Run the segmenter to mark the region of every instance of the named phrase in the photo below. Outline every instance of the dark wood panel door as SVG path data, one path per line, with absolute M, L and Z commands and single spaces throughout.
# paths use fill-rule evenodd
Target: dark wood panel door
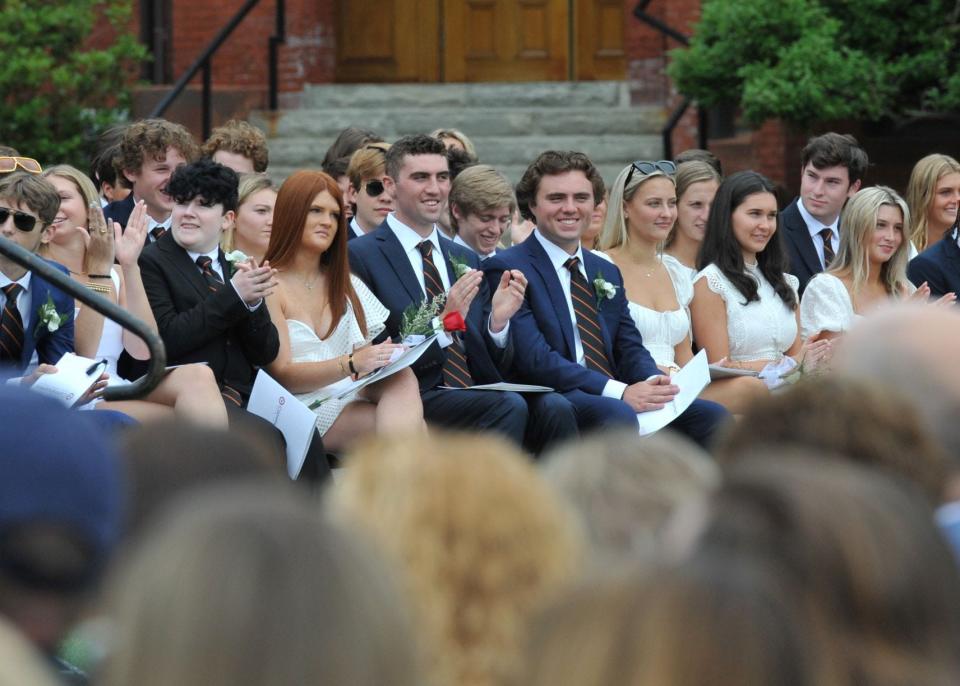
M 576 58 L 573 77 L 577 80 L 623 80 L 626 76 L 626 63 L 624 39 L 624 28 L 625 8 L 622 0 L 576 0 L 576 16 L 574 25 Z

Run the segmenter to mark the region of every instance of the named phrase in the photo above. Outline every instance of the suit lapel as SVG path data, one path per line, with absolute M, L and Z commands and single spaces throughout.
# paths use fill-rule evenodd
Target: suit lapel
M 174 241 L 169 231 L 157 241 L 158 247 L 180 273 L 186 282 L 191 284 L 201 299 L 205 299 L 210 292 L 203 276 L 196 264 L 192 261 L 186 251 Z M 221 263 L 223 262 L 221 250 Z M 226 270 L 223 274 L 229 274 Z
M 376 237 L 382 254 L 413 302 L 420 302 L 424 300 L 425 296 L 408 258 L 400 242 L 387 225 L 383 225 L 378 231 Z
M 36 348 L 37 340 L 34 334 L 38 323 L 37 316 L 38 309 L 45 303 L 49 292 L 49 284 L 35 274 L 31 278 L 31 302 L 24 325 L 24 343 L 21 358 L 21 368 L 25 368 L 29 363 Z
M 569 353 L 569 359 L 575 361 L 576 353 L 572 324 L 570 317 L 570 306 L 565 297 L 564 292 L 555 268 L 544 250 L 535 237 L 531 236 L 522 244 L 528 252 L 533 267 L 539 274 L 544 283 Z
M 822 266 L 808 229 L 796 205 L 800 201 L 796 199 L 784 214 L 785 233 L 795 246 L 808 271 L 812 274 L 816 274 L 822 271 Z

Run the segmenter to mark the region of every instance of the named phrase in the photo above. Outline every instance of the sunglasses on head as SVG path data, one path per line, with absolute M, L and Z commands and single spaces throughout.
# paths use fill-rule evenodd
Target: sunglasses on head
M 367 195 L 372 198 L 379 197 L 384 191 L 384 186 L 381 180 L 372 180 L 364 184 L 364 189 Z
M 33 230 L 37 222 L 37 218 L 27 213 L 0 207 L 0 225 L 5 224 L 8 218 L 12 215 L 14 226 L 19 230 L 25 232 L 29 232 Z
M 14 156 L 0 156 L 0 173 L 10 173 L 15 171 L 18 167 L 31 174 L 38 174 L 43 171 L 39 162 L 33 158 Z
M 675 163 L 669 160 L 661 160 L 659 161 L 636 161 L 631 164 L 631 169 L 625 181 L 624 185 L 625 189 L 630 182 L 635 172 L 638 172 L 643 175 L 648 175 L 655 172 L 659 172 L 670 175 L 676 174 L 677 168 Z

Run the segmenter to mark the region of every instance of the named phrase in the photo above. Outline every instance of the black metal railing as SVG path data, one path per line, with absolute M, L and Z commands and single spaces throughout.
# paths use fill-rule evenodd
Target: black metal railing
M 182 76 L 175 82 L 170 91 L 152 110 L 149 117 L 161 117 L 194 77 L 202 70 L 201 112 L 202 122 L 202 136 L 205 140 L 210 135 L 212 116 L 212 58 L 221 46 L 260 0 L 248 0 L 227 23 L 226 23 Z M 270 110 L 278 109 L 278 48 L 285 40 L 285 0 L 275 0 L 275 33 L 268 40 L 268 103 Z
M 672 39 L 685 46 L 689 45 L 689 37 L 668 25 L 657 17 L 648 13 L 647 8 L 652 0 L 640 0 L 632 12 L 634 16 L 667 37 Z M 671 112 L 664 127 L 661 131 L 665 158 L 672 159 L 673 155 L 672 135 L 684 115 L 692 103 L 692 98 L 686 98 Z M 706 108 L 698 107 L 698 144 L 700 148 L 706 149 L 708 128 Z
M 77 300 L 118 323 L 144 340 L 150 352 L 147 374 L 129 385 L 107 387 L 103 393 L 104 400 L 126 400 L 139 398 L 151 392 L 160 382 L 164 375 L 166 360 L 166 352 L 162 341 L 157 333 L 148 327 L 146 323 L 132 315 L 118 305 L 94 293 L 39 257 L 6 238 L 0 237 L 0 254 L 29 270 L 60 290 L 72 296 Z

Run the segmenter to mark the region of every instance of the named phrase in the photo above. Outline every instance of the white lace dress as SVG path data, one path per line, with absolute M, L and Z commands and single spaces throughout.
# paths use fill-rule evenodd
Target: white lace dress
M 759 301 L 753 301 L 744 305 L 745 298 L 723 274 L 715 264 L 710 264 L 699 273 L 694 282 L 705 279 L 710 290 L 721 296 L 726 306 L 729 349 L 728 358 L 733 361 L 765 360 L 776 361 L 794 344 L 798 333 L 795 313 L 787 307 L 757 267 L 746 266 L 746 271 L 757 281 Z M 796 294 L 799 282 L 793 275 L 785 274 L 786 281 Z
M 677 266 L 671 265 L 664 259 L 661 263 L 667 268 L 680 308 L 669 311 L 657 311 L 628 301 L 628 309 L 642 337 L 644 346 L 652 356 L 656 364 L 661 367 L 668 367 L 675 364 L 675 346 L 683 341 L 690 331 L 689 305 L 693 295 L 693 284 L 680 269 L 686 269 L 674 260 Z M 608 261 L 614 262 L 609 256 L 601 252 L 594 252 Z
M 358 278 L 351 276 L 351 281 L 366 316 L 367 336 L 363 335 L 352 307 L 348 301 L 346 311 L 335 329 L 328 338 L 321 340 L 309 325 L 294 319 L 288 319 L 287 324 L 291 349 L 292 362 L 316 362 L 328 360 L 352 352 L 354 347 L 368 343 L 383 331 L 389 312 Z M 346 405 L 355 399 L 355 393 L 338 400 L 332 398 L 322 403 L 314 410 L 318 417 L 317 427 L 321 434 L 326 432 Z M 309 393 L 297 394 L 298 398 L 308 405 L 328 393 L 322 388 Z

